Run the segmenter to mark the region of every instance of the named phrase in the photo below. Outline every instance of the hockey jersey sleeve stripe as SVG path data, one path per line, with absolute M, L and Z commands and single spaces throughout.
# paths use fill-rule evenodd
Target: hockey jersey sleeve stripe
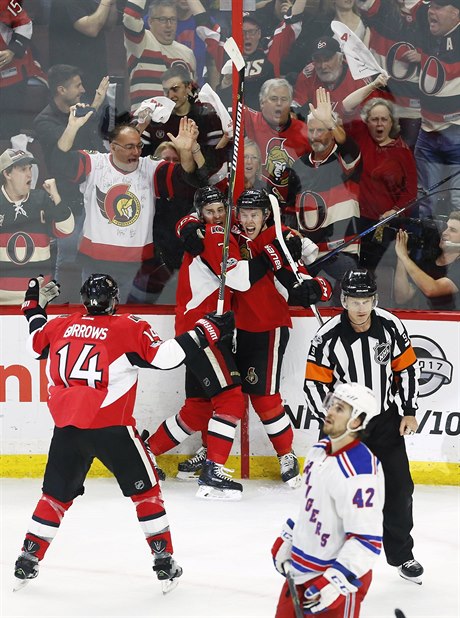
M 412 347 L 407 348 L 401 355 L 392 360 L 392 368 L 394 372 L 400 372 L 415 364 L 417 360 L 415 353 Z
M 378 537 L 367 535 L 359 535 L 351 533 L 346 533 L 347 540 L 355 539 L 360 543 L 367 549 L 378 555 L 381 553 L 382 545 L 382 537 Z
M 299 548 L 293 545 L 292 550 L 292 562 L 294 567 L 301 572 L 305 573 L 313 571 L 314 572 L 324 572 L 334 564 L 334 560 L 322 560 L 314 556 L 306 554 Z
M 322 367 L 312 362 L 308 362 L 306 366 L 306 370 L 305 379 L 308 380 L 317 381 L 326 384 L 332 383 L 333 379 L 333 370 L 326 367 Z

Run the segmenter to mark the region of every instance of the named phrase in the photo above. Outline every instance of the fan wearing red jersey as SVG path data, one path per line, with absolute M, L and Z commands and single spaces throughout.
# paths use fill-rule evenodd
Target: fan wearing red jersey
M 53 281 L 44 286 L 42 277 L 30 280 L 23 305 L 23 311 L 28 321 L 30 334 L 28 345 L 36 359 L 47 358 L 48 406 L 55 425 L 43 482 L 43 493 L 34 511 L 14 572 L 17 590 L 38 575 L 39 565 L 58 530 L 63 517 L 76 497 L 84 493 L 84 481 L 94 458 L 98 458 L 114 475 L 124 495 L 133 501 L 141 527 L 154 558 L 154 569 L 165 593 L 174 587 L 183 571 L 173 558 L 173 547 L 166 513 L 154 463 L 136 429 L 133 411 L 135 402 L 139 367 L 170 369 L 183 363 L 190 364 L 213 386 L 205 348 L 220 339 L 233 334 L 234 322 L 231 312 L 218 316 L 210 314 L 198 320 L 191 330 L 163 342 L 148 323 L 136 316 L 125 314 L 115 314 L 119 298 L 118 285 L 110 275 L 92 274 L 81 287 L 81 297 L 87 311 L 57 317 L 48 322 L 45 310 L 47 303 L 59 294 L 59 284 Z

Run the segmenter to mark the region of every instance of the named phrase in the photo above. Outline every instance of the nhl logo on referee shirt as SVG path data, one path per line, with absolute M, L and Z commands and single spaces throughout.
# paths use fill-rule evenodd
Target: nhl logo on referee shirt
M 390 359 L 390 343 L 379 343 L 374 348 L 374 357 L 375 361 L 379 364 L 384 365 L 388 363 Z

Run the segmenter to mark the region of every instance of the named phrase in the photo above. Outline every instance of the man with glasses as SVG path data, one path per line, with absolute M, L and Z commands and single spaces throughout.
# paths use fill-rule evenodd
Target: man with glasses
M 259 110 L 259 93 L 264 82 L 275 77 L 275 72 L 272 63 L 268 60 L 263 42 L 262 35 L 261 26 L 259 22 L 253 15 L 249 14 L 243 18 L 243 55 L 246 63 L 245 74 L 244 97 L 246 105 L 255 110 Z M 231 108 L 232 103 L 231 99 L 232 95 L 232 73 L 226 73 L 223 77 L 220 87 L 219 95 L 226 105 Z
M 150 7 L 149 14 L 149 22 L 150 30 L 146 30 L 144 26 L 143 15 L 145 11 L 146 0 L 131 0 L 125 8 L 123 17 L 124 37 L 130 82 L 131 111 L 137 109 L 143 100 L 153 97 L 163 95 L 161 80 L 164 71 L 173 65 L 180 64 L 190 71 L 194 80 L 196 73 L 196 60 L 192 50 L 175 40 L 177 25 L 177 10 L 174 0 L 154 0 Z
M 158 197 L 188 200 L 193 197 L 194 189 L 188 182 L 199 184 L 200 180 L 195 172 L 196 166 L 192 150 L 196 150 L 197 127 L 193 120 L 182 118 L 176 136 L 169 134 L 169 138 L 179 153 L 181 164 L 141 156 L 143 146 L 137 129 L 129 125 L 117 125 L 109 135 L 110 153 L 81 151 L 70 151 L 78 131 L 89 119 L 92 112 L 79 116 L 77 110 L 86 108 L 81 105 L 72 106 L 66 130 L 59 141 L 53 163 L 55 167 L 72 182 L 80 185 L 86 215 L 78 257 L 82 267 L 84 281 L 91 273 L 111 271 L 116 274 L 120 292 L 120 302 L 127 303 L 133 280 L 140 266 L 154 257 L 153 234 L 153 220 L 155 212 L 155 202 Z M 139 288 L 136 292 L 139 298 Z

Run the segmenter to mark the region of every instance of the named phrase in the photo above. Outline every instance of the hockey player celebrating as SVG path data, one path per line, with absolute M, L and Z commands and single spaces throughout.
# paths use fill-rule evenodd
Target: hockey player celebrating
M 279 458 L 282 481 L 295 488 L 300 480 L 298 461 L 292 449 L 293 431 L 282 404 L 279 388 L 281 365 L 289 334 L 290 320 L 287 299 L 294 305 L 309 306 L 320 300 L 327 300 L 331 288 L 326 281 L 307 279 L 299 287 L 293 273 L 285 267 L 283 253 L 275 236 L 274 227 L 266 227 L 271 212 L 269 199 L 266 191 L 249 189 L 243 192 L 237 202 L 237 211 L 240 227 L 233 226 L 230 244 L 229 270 L 226 283 L 234 291 L 232 305 L 238 313 L 236 364 L 242 376 L 242 390 L 250 396 L 253 407 L 259 416 Z M 213 226 L 209 229 L 195 221 L 183 226 L 181 235 L 185 241 L 186 249 L 197 254 L 202 262 L 210 264 L 205 255 L 205 246 L 215 234 Z M 287 228 L 283 232 L 295 262 L 301 257 L 307 263 L 316 259 L 317 247 L 307 239 L 301 240 Z M 179 474 L 188 474 L 200 469 L 206 459 L 206 448 L 202 447 L 191 459 L 179 465 Z M 196 293 L 193 302 L 197 304 L 200 292 L 205 289 L 204 280 L 194 288 Z M 243 286 L 241 276 L 248 268 L 250 275 Z M 216 248 L 222 241 L 223 229 L 220 227 L 220 237 L 215 236 Z M 216 258 L 215 273 L 219 273 L 220 250 Z M 285 291 L 284 297 L 275 283 L 275 277 Z M 192 289 L 191 285 L 187 287 L 179 284 L 178 289 Z M 203 209 L 202 217 L 206 217 L 207 210 Z M 232 252 L 232 247 L 237 247 L 237 253 Z M 215 274 L 215 287 L 219 283 Z
M 148 452 L 136 429 L 133 415 L 139 367 L 170 369 L 184 363 L 192 365 L 205 383 L 209 381 L 206 348 L 212 343 L 233 334 L 234 316 L 229 312 L 220 316 L 210 315 L 197 321 L 193 328 L 173 339 L 162 341 L 148 323 L 133 315 L 115 313 L 118 302 L 118 285 L 110 275 L 92 274 L 81 287 L 81 296 L 87 312 L 60 316 L 48 322 L 45 309 L 49 301 L 59 295 L 59 285 L 52 281 L 44 286 L 42 277 L 30 280 L 22 308 L 29 324 L 30 337 L 29 345 L 36 359 L 47 358 L 47 374 L 49 378 L 48 406 L 55 424 L 43 484 L 43 493 L 36 507 L 14 570 L 18 589 L 38 575 L 39 565 L 56 534 L 64 516 L 76 497 L 84 493 L 84 481 L 94 458 L 98 458 L 114 475 L 124 495 L 131 498 L 135 506 L 139 522 L 154 559 L 153 568 L 162 584 L 163 592 L 167 592 L 175 586 L 183 571 L 173 558 L 173 547 L 166 513 L 156 471 Z
M 202 447 L 192 463 L 186 462 L 179 464 L 179 478 L 196 478 L 194 472 L 199 471 L 197 497 L 210 499 L 239 500 L 242 496 L 242 485 L 232 480 L 228 470 L 224 466 L 232 448 L 237 425 L 245 412 L 245 403 L 241 388 L 241 379 L 229 346 L 224 342 L 217 342 L 206 350 L 210 363 L 215 369 L 213 381 L 219 391 L 211 399 L 188 366 L 185 383 L 186 400 L 179 413 L 165 420 L 149 439 L 149 445 L 154 455 L 162 454 L 180 443 L 194 432 L 201 430 L 208 446 Z M 219 189 L 209 185 L 196 191 L 194 199 L 195 214 L 184 218 L 178 225 L 178 233 L 183 238 L 186 251 L 179 273 L 176 308 L 176 333 L 182 332 L 195 324 L 198 317 L 216 308 L 219 290 L 224 232 L 223 225 L 228 205 L 226 199 Z M 277 243 L 267 244 L 261 255 L 251 260 L 241 260 L 237 239 L 231 234 L 226 284 L 225 306 L 229 308 L 231 290 L 247 290 L 274 268 L 275 254 L 282 263 L 282 257 Z M 302 244 L 298 238 L 287 241 L 293 251 Z
M 276 569 L 283 575 L 293 579 L 298 599 L 292 599 L 288 589 L 288 580 L 284 583 L 279 599 L 275 618 L 295 618 L 294 602 L 301 600 L 303 615 L 320 614 L 324 616 L 358 618 L 361 604 L 368 590 L 372 577 L 372 567 L 381 551 L 382 541 L 382 509 L 384 497 L 384 481 L 381 463 L 360 440 L 360 434 L 379 412 L 377 401 L 370 389 L 357 383 L 339 384 L 324 400 L 325 418 L 323 432 L 327 437 L 314 445 L 307 455 L 302 480 L 305 490 L 297 520 L 288 519 L 272 548 L 272 555 Z

